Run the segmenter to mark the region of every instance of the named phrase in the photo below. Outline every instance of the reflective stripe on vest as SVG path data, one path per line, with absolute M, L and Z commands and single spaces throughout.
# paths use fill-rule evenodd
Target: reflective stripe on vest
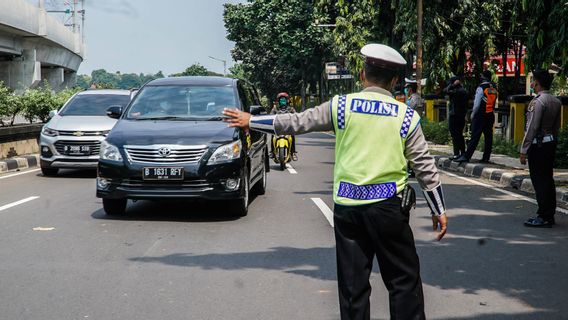
M 401 192 L 407 182 L 407 161 L 404 155 L 406 138 L 418 127 L 420 118 L 414 110 L 402 103 L 389 96 L 374 92 L 363 92 L 342 96 L 337 96 L 332 99 L 331 105 L 332 117 L 336 134 L 336 159 L 334 169 L 334 202 L 341 205 L 358 205 L 376 202 L 392 197 Z

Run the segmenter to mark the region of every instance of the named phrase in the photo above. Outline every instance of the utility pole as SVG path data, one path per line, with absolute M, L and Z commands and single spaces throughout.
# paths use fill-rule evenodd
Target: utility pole
M 227 75 L 227 69 L 226 64 L 227 66 L 227 61 L 222 59 L 216 58 L 212 56 L 209 56 L 209 58 L 210 58 L 217 61 L 223 62 L 224 70 L 224 74 L 223 74 L 225 78 Z
M 416 63 L 416 71 L 417 91 L 418 95 L 422 93 L 421 83 L 422 77 L 422 56 L 423 52 L 422 47 L 422 35 L 423 13 L 423 0 L 417 0 L 417 35 L 416 48 L 417 52 Z

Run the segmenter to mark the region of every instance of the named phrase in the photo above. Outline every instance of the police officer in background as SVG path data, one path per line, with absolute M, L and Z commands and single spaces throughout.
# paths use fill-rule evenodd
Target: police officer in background
M 484 137 L 484 150 L 482 159 L 479 161 L 482 163 L 489 163 L 492 150 L 493 138 L 493 134 L 495 119 L 494 110 L 496 103 L 498 93 L 495 84 L 491 81 L 492 75 L 489 70 L 484 70 L 481 76 L 481 83 L 476 90 L 473 108 L 471 116 L 472 126 L 471 140 L 470 140 L 465 154 L 454 160 L 458 162 L 468 162 L 474 154 L 482 134 Z
M 405 78 L 405 94 L 408 98 L 407 99 L 407 104 L 413 109 L 418 112 L 418 113 L 422 117 L 424 109 L 423 106 L 424 103 L 422 98 L 417 91 L 417 80 L 413 79 Z
M 554 215 L 556 210 L 556 193 L 553 175 L 553 167 L 560 126 L 560 118 L 561 102 L 548 92 L 553 79 L 552 75 L 546 70 L 535 70 L 533 74 L 533 80 L 530 87 L 538 94 L 529 104 L 526 116 L 527 120 L 525 135 L 521 147 L 520 163 L 526 164 L 528 155 L 528 161 L 531 180 L 535 190 L 538 207 L 537 215 L 525 221 L 525 227 L 552 227 L 555 223 Z
M 465 142 L 463 134 L 466 120 L 467 106 L 469 95 L 461 83 L 459 77 L 455 76 L 449 79 L 448 86 L 442 91 L 449 96 L 449 122 L 448 120 L 450 135 L 451 133 L 454 155 L 450 158 L 451 160 L 458 159 L 460 156 L 465 154 Z
M 330 101 L 301 113 L 263 116 L 254 116 L 238 110 L 225 110 L 230 126 L 239 127 L 279 134 L 300 134 L 309 132 L 334 130 L 336 138 L 334 176 L 334 224 L 336 247 L 339 296 L 341 319 L 370 319 L 370 280 L 373 258 L 377 257 L 383 280 L 389 292 L 391 319 L 425 319 L 423 294 L 419 266 L 412 230 L 409 225 L 409 214 L 414 192 L 408 185 L 406 170 L 408 161 L 413 168 L 431 210 L 434 230 L 438 230 L 437 239 L 441 239 L 446 233 L 447 219 L 441 183 L 433 158 L 428 154 L 428 147 L 420 126 L 420 117 L 413 109 L 394 99 L 390 92 L 397 80 L 398 70 L 406 65 L 404 58 L 395 50 L 385 45 L 370 44 L 363 47 L 361 52 L 366 58 L 361 77 L 365 89 L 361 92 L 335 97 Z

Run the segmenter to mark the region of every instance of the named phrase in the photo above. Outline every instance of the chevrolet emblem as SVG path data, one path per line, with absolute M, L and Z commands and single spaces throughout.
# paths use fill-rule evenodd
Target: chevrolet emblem
M 77 131 L 73 133 L 73 135 L 79 137 L 84 135 L 84 132 L 78 131 Z

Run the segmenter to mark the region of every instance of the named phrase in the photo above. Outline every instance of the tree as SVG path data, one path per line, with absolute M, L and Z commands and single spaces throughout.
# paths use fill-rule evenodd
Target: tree
M 198 63 L 196 63 L 186 68 L 184 72 L 172 74 L 170 75 L 171 77 L 192 76 L 208 76 L 209 72 L 205 67 Z
M 279 91 L 287 91 L 293 94 L 304 95 L 308 87 L 316 88 L 323 68 L 323 63 L 331 51 L 324 41 L 324 31 L 315 25 L 318 15 L 314 8 L 315 1 L 296 0 L 290 1 L 268 0 L 255 0 L 245 4 L 225 4 L 224 17 L 225 24 L 228 34 L 227 38 L 236 43 L 231 55 L 236 61 L 240 61 L 243 73 L 249 75 L 249 80 L 253 82 L 272 100 Z M 304 104 L 306 99 L 301 99 Z
M 526 59 L 526 64 L 528 68 L 548 68 L 553 63 L 561 67 L 560 74 L 564 76 L 568 76 L 568 18 L 568 5 L 565 0 L 549 0 L 545 1 L 539 0 L 522 0 L 522 6 L 528 18 L 528 25 L 526 45 L 527 52 Z

